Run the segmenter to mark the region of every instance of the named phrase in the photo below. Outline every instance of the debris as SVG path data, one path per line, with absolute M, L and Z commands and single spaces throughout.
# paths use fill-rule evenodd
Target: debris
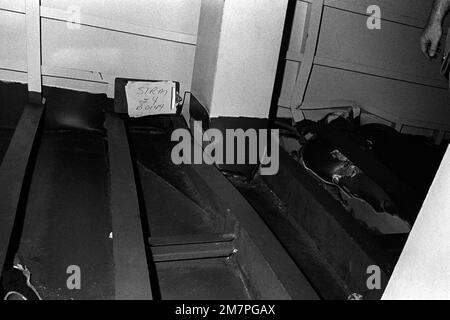
M 348 300 L 363 300 L 363 296 L 361 294 L 355 293 L 353 293 L 349 295 L 347 299 Z

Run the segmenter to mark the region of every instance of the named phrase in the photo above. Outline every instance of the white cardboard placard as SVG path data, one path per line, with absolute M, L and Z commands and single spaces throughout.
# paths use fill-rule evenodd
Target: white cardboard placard
M 128 115 L 135 118 L 159 114 L 172 114 L 176 113 L 176 89 L 175 82 L 171 81 L 146 82 L 144 81 L 129 81 L 125 87 L 126 96 L 128 108 Z

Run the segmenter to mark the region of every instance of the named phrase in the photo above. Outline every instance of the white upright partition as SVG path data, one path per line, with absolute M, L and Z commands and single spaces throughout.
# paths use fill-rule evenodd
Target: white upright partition
M 446 153 L 425 201 L 404 248 L 399 260 L 389 281 L 382 299 L 388 300 L 407 299 L 450 299 L 450 147 Z
M 180 82 L 182 95 L 185 91 L 190 91 L 197 37 L 197 30 L 200 11 L 200 0 L 74 0 L 0 0 L 0 42 L 2 49 L 0 56 L 0 81 L 14 81 L 29 83 L 29 91 L 40 92 L 42 85 L 59 87 L 97 93 L 106 93 L 113 98 L 114 82 L 115 77 L 176 80 Z
M 243 117 L 268 118 L 270 106 L 287 6 L 287 0 L 251 0 L 239 1 L 203 0 L 200 17 L 197 49 L 194 66 L 192 92 L 208 110 L 211 117 Z

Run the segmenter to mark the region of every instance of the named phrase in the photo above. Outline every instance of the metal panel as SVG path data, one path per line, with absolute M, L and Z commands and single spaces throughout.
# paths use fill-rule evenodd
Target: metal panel
M 5 186 L 2 191 L 2 195 L 0 198 L 0 270 L 3 270 L 17 212 L 26 172 L 29 163 L 29 159 L 34 142 L 36 134 L 44 109 L 44 105 L 31 104 L 26 105 L 18 124 L 0 168 L 0 186 Z

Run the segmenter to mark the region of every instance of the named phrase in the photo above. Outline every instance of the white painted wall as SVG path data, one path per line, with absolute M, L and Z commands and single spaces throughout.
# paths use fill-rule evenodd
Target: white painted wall
M 217 16 L 222 4 L 216 0 L 201 12 L 200 21 L 202 28 L 211 28 L 210 32 L 199 33 L 199 53 L 195 59 L 193 94 L 202 98 L 212 118 L 221 116 L 267 118 L 269 113 L 271 99 L 287 5 L 287 0 L 248 0 L 244 1 L 225 1 L 223 5 L 222 21 L 220 30 L 210 17 Z M 217 51 L 215 43 L 206 49 L 200 48 L 200 44 L 209 44 L 208 40 L 221 37 Z M 213 81 L 199 80 L 205 73 L 208 79 L 213 77 Z M 217 54 L 217 63 L 210 63 Z M 211 83 L 213 83 L 213 88 L 211 93 Z M 202 61 L 209 61 L 205 65 Z M 209 0 L 203 0 L 204 4 Z
M 447 104 L 448 100 L 448 89 L 443 89 L 431 87 L 379 77 L 321 66 L 315 66 L 312 73 L 306 95 L 305 101 L 326 100 L 353 100 L 367 110 L 388 119 L 398 119 L 399 115 L 404 120 L 416 120 L 421 121 L 423 126 L 427 123 L 450 127 L 450 105 Z
M 323 15 L 321 30 L 317 51 L 317 55 L 321 57 L 354 63 L 408 74 L 412 74 L 427 78 L 439 80 L 444 82 L 439 72 L 440 65 L 438 61 L 431 63 L 423 57 L 418 43 L 423 29 L 385 20 L 381 22 L 381 30 L 371 30 L 366 27 L 367 16 L 337 9 L 325 7 Z M 383 18 L 383 6 L 380 6 L 382 16 Z
M 167 79 L 181 81 L 181 91 L 190 90 L 191 85 L 201 0 L 172 0 L 168 1 L 148 0 L 41 0 L 42 62 L 43 84 L 95 92 L 104 92 L 112 95 L 114 77 L 126 77 L 150 79 Z M 26 73 L 27 69 L 26 45 L 25 0 L 0 0 L 0 43 L 3 49 L 0 55 L 0 80 L 27 81 Z M 79 9 L 81 25 L 77 28 L 70 27 L 65 20 L 70 18 Z
M 0 0 L 0 7 L 8 10 L 20 12 L 24 12 L 25 10 L 25 1 L 27 0 L 18 0 L 14 1 L 10 0 Z
M 382 298 L 389 301 L 399 299 L 403 300 L 412 299 L 416 300 L 435 299 L 450 300 L 450 294 L 450 180 L 450 147 L 443 160 L 412 230 Z

